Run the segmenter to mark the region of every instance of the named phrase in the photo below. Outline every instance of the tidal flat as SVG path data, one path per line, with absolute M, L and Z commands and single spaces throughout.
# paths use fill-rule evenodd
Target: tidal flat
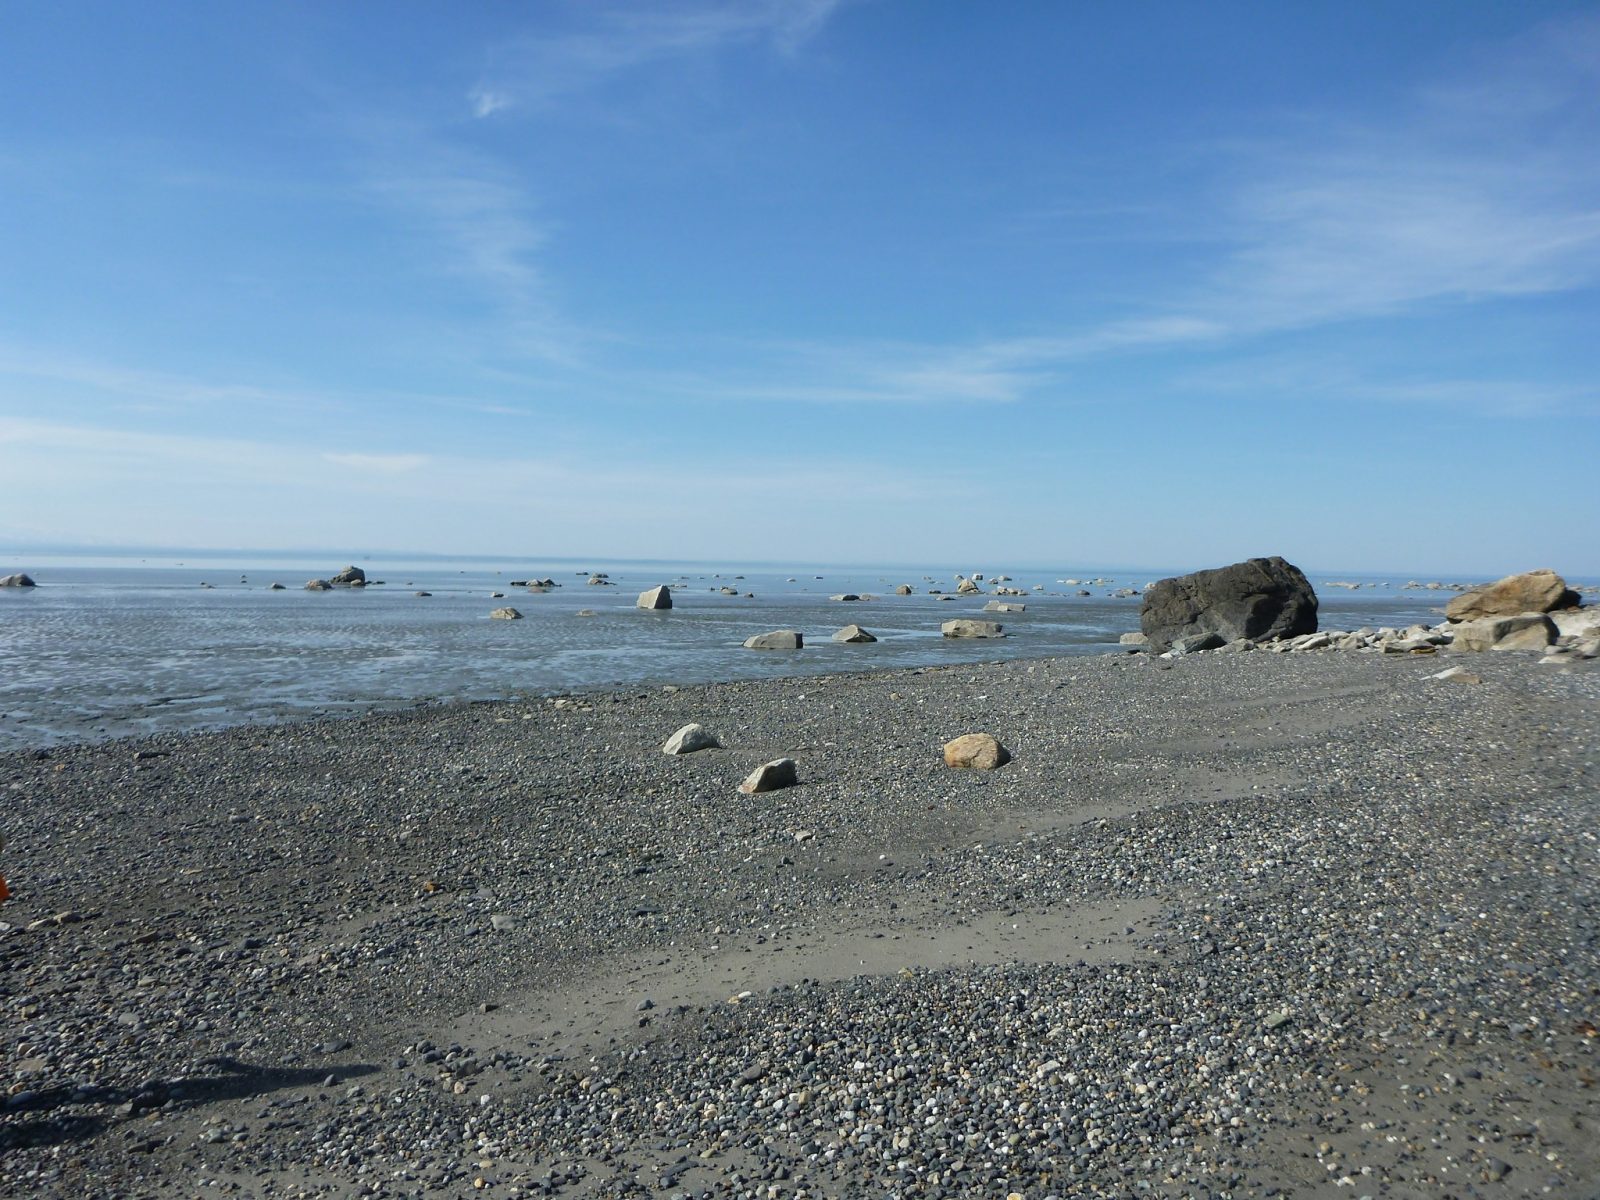
M 655 686 L 64 746 L 0 756 L 10 902 L 0 912 L 0 1047 L 8 1077 L 0 1112 L 0 1193 L 22 1196 L 525 1196 L 622 1197 L 1591 1196 L 1600 1069 L 1600 663 L 1549 665 L 1518 653 L 1470 655 L 1478 685 L 1432 678 L 1460 656 L 1320 653 L 1056 658 L 675 687 Z M 970 731 L 995 734 L 1013 757 L 993 772 L 947 769 L 940 746 Z M 792 757 L 799 786 L 748 797 L 736 789 L 753 767 Z M 660 744 L 691 720 L 715 732 L 722 747 L 669 758 Z

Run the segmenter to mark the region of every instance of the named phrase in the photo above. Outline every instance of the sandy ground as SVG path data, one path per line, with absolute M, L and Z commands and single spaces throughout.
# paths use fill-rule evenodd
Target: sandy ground
M 617 692 L 12 754 L 0 760 L 12 901 L 0 914 L 0 991 L 8 1097 L 0 1111 L 0 1190 L 9 1195 L 1163 1196 L 1593 1196 L 1600 980 L 1596 856 L 1600 672 L 1506 653 L 1472 656 L 1480 686 L 1433 680 L 1446 657 L 1257 654 L 1016 662 L 869 675 Z M 994 773 L 945 769 L 939 744 L 974 729 L 999 735 L 1016 759 Z M 752 766 L 782 754 L 799 762 L 800 787 L 748 798 L 735 788 Z M 714 729 L 724 748 L 668 759 L 656 747 L 690 719 Z

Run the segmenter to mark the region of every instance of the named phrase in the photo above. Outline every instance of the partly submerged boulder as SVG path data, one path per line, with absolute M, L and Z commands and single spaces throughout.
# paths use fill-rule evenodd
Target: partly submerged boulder
M 856 624 L 851 624 L 840 629 L 831 636 L 831 640 L 838 643 L 870 643 L 878 641 L 877 637 Z
M 1446 605 L 1445 614 L 1448 621 L 1459 622 L 1484 617 L 1513 616 L 1525 613 L 1540 613 L 1578 606 L 1579 596 L 1568 587 L 1564 579 L 1548 568 L 1505 577 L 1493 583 L 1476 588 L 1455 597 Z
M 32 588 L 36 586 L 35 581 L 25 573 L 15 573 L 0 577 L 0 587 L 25 588 Z
M 321 579 L 314 579 L 305 583 L 305 590 L 312 591 L 331 591 L 333 586 L 329 581 Z
M 1153 651 L 1161 653 L 1183 638 L 1216 633 L 1224 643 L 1245 637 L 1256 642 L 1316 632 L 1318 603 L 1314 590 L 1302 572 L 1279 556 L 1252 559 L 1224 567 L 1156 581 L 1145 593 L 1141 610 L 1141 627 Z
M 672 608 L 672 600 L 670 588 L 664 584 L 641 593 L 636 602 L 636 607 L 649 610 L 668 610 Z
M 941 633 L 946 638 L 995 638 L 1004 637 L 1003 627 L 998 623 L 988 621 L 967 619 L 956 619 L 941 623 Z
M 330 582 L 337 585 L 364 585 L 366 581 L 365 573 L 361 568 L 351 565 L 332 576 Z
M 762 650 L 797 650 L 803 648 L 803 636 L 798 630 L 779 630 L 753 636 L 745 640 L 743 648 Z
M 523 616 L 518 610 L 513 607 L 501 607 L 493 610 L 490 614 L 491 619 L 514 620 L 520 620 Z

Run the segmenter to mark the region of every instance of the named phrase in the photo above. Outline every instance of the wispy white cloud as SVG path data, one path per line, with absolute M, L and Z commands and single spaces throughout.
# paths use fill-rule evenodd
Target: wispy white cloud
M 1275 135 L 1219 142 L 1214 151 L 1209 217 L 1196 219 L 1210 261 L 1183 278 L 1169 278 L 1121 316 L 1087 328 L 954 345 L 841 345 L 808 352 L 821 381 L 800 380 L 750 395 L 825 402 L 1006 401 L 1032 394 L 1084 361 L 1111 355 L 1247 345 L 1285 332 L 1589 289 L 1600 283 L 1600 104 L 1600 18 L 1588 16 L 1551 23 L 1472 64 L 1470 75 L 1418 89 L 1406 109 L 1374 118 L 1300 117 Z
M 584 92 L 623 72 L 655 62 L 708 53 L 730 46 L 766 43 L 783 53 L 794 53 L 818 33 L 844 0 L 726 0 L 720 3 L 685 5 L 634 4 L 584 7 L 584 26 L 559 33 L 518 38 L 497 49 L 484 79 L 467 95 L 476 116 L 483 117 L 517 104 L 540 107 L 560 97 Z
M 321 456 L 323 460 L 340 467 L 358 471 L 386 474 L 401 474 L 417 471 L 429 465 L 430 457 L 420 454 L 378 454 L 347 452 L 325 452 Z
M 685 555 L 771 552 L 771 529 L 791 527 L 798 511 L 812 514 L 810 524 L 839 551 L 852 537 L 873 535 L 858 519 L 863 503 L 914 514 L 978 491 L 977 486 L 948 470 L 936 478 L 874 462 L 819 457 L 814 451 L 739 465 L 720 460 L 629 456 L 599 447 L 590 455 L 355 454 L 281 441 L 196 436 L 0 417 L 0 473 L 22 501 L 6 514 L 11 527 L 32 537 L 82 540 L 85 529 L 107 543 L 175 539 L 196 545 L 393 544 L 396 529 L 405 529 L 412 549 L 501 550 L 529 545 L 531 529 L 544 553 L 643 553 L 653 546 Z M 740 497 L 738 528 L 704 519 L 730 496 Z M 290 506 L 266 499 L 296 491 L 316 494 L 316 504 Z M 118 505 L 112 498 L 137 493 L 139 505 Z M 204 506 L 193 498 L 207 488 Z M 827 552 L 821 543 L 804 552 Z

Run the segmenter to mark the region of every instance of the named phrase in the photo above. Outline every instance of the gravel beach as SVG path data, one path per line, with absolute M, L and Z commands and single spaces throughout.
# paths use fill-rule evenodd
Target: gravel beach
M 16 895 L 0 912 L 1 1194 L 19 1196 L 568 1196 L 573 1197 L 1600 1196 L 1600 907 L 1600 662 L 1546 665 L 1520 653 L 1389 655 L 1332 652 L 1050 659 L 471 704 L 4 755 L 3 871 Z M 993 772 L 947 769 L 940 745 L 980 730 L 998 736 L 1014 759 Z M 736 789 L 754 767 L 792 757 L 800 786 L 748 797 Z M 714 732 L 722 747 L 668 758 L 660 744 L 691 720 Z M 1469 662 L 1480 685 L 1431 678 L 1451 662 Z

